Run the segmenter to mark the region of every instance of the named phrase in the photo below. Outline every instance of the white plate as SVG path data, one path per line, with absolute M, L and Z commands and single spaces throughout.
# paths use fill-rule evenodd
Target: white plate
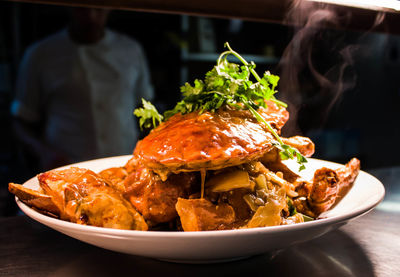
M 326 218 L 294 225 L 235 230 L 192 232 L 136 231 L 105 228 L 81 225 L 60 220 L 40 214 L 17 199 L 17 204 L 25 214 L 37 221 L 69 236 L 93 245 L 118 252 L 178 262 L 200 263 L 205 262 L 216 262 L 232 260 L 285 248 L 296 243 L 303 242 L 322 235 L 373 209 L 384 198 L 384 188 L 381 182 L 371 175 L 361 171 L 352 188 L 343 200 L 331 210 L 323 214 Z M 89 161 L 72 165 L 78 167 L 87 168 L 97 172 L 107 168 L 124 165 L 131 156 L 121 156 Z M 301 175 L 312 178 L 314 170 L 323 166 L 334 168 L 341 166 L 334 163 L 313 159 L 308 159 L 307 169 Z M 27 181 L 24 185 L 31 188 L 38 188 L 38 183 L 36 177 Z

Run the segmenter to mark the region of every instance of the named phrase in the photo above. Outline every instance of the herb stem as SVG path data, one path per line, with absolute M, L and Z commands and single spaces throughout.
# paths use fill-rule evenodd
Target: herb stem
M 218 63 L 219 65 L 223 56 L 231 54 L 238 58 L 245 66 L 248 66 L 249 64 L 242 56 L 231 48 L 228 42 L 226 42 L 225 45 L 229 50 L 230 51 L 226 51 L 221 54 L 218 60 Z M 260 82 L 261 80 L 261 79 L 257 72 L 252 68 L 250 68 L 250 71 L 257 81 Z
M 285 108 L 287 108 L 287 104 L 277 99 L 270 98 L 272 99 L 269 99 L 278 105 L 281 106 Z

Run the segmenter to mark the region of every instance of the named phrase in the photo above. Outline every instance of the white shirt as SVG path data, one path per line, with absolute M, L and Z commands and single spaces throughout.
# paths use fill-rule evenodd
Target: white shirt
M 12 114 L 30 122 L 44 121 L 44 137 L 46 142 L 69 154 L 74 161 L 79 161 L 94 158 L 126 154 L 132 153 L 138 134 L 136 119 L 133 114 L 133 110 L 140 102 L 142 97 L 150 100 L 153 96 L 153 90 L 150 82 L 149 71 L 142 48 L 137 42 L 126 36 L 107 29 L 104 37 L 100 42 L 90 45 L 78 45 L 70 39 L 66 29 L 35 44 L 27 50 L 22 61 L 17 82 L 16 97 L 11 108 Z

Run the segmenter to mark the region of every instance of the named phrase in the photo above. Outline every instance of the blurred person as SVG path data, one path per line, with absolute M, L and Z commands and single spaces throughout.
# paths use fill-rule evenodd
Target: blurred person
M 21 141 L 39 162 L 39 170 L 46 170 L 70 163 L 96 158 L 132 153 L 138 134 L 137 124 L 132 112 L 141 98 L 152 99 L 153 93 L 148 67 L 142 47 L 133 39 L 106 28 L 109 11 L 100 9 L 72 8 L 70 12 L 70 21 L 67 28 L 30 46 L 25 53 L 20 66 L 16 86 L 16 96 L 10 109 L 15 119 L 15 131 Z

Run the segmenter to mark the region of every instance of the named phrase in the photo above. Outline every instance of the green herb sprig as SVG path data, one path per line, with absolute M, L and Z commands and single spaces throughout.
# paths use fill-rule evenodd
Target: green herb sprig
M 134 115 L 138 117 L 139 121 L 140 129 L 143 130 L 143 126 L 145 128 L 151 128 L 156 126 L 162 122 L 164 118 L 157 110 L 155 106 L 150 102 L 145 100 L 146 99 L 142 99 L 142 102 L 143 108 L 138 108 L 134 110 Z
M 274 75 L 267 71 L 260 77 L 255 70 L 256 66 L 253 62 L 247 62 L 242 56 L 232 49 L 228 43 L 224 44 L 228 50 L 221 53 L 214 68 L 206 74 L 204 81 L 196 79 L 193 86 L 188 83 L 181 87 L 181 91 L 183 98 L 173 109 L 165 112 L 163 116 L 159 114 L 153 105 L 143 100 L 144 109 L 136 109 L 134 113 L 140 118 L 140 128 L 147 127 L 156 127 L 162 120 L 166 120 L 178 113 L 185 114 L 196 111 L 202 113 L 205 111 L 214 111 L 225 105 L 233 107 L 237 109 L 248 109 L 259 122 L 263 123 L 272 134 L 276 140 L 275 145 L 280 151 L 280 155 L 283 160 L 296 158 L 300 166 L 299 170 L 303 170 L 307 161 L 296 149 L 284 143 L 276 132 L 266 120 L 257 112 L 258 108 L 262 107 L 266 108 L 266 100 L 272 101 L 280 106 L 287 107 L 285 103 L 275 98 L 276 88 L 279 80 L 279 76 Z M 243 65 L 230 62 L 226 59 L 230 55 L 235 56 Z M 255 83 L 250 79 L 255 78 Z

